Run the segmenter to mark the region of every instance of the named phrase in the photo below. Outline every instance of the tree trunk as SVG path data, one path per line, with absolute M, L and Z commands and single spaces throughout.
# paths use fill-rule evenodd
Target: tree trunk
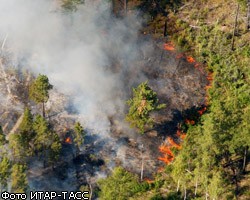
M 42 106 L 42 115 L 44 119 L 45 117 L 45 103 L 43 101 Z
M 124 13 L 125 17 L 127 13 L 127 6 L 128 0 L 124 0 Z
M 232 40 L 232 45 L 231 49 L 234 50 L 235 37 L 237 26 L 238 18 L 239 8 L 239 4 L 238 4 L 236 12 L 235 21 L 233 33 Z
M 90 183 L 89 182 L 89 187 L 90 191 L 89 196 L 89 200 L 93 199 L 92 198 L 92 187 Z
M 245 170 L 247 161 L 248 149 L 250 147 L 246 146 L 245 148 L 243 160 L 242 172 L 245 173 Z
M 167 19 L 165 20 L 164 29 L 164 37 L 168 36 L 167 35 Z
M 141 166 L 141 181 L 143 181 L 143 177 L 144 167 L 144 161 L 143 152 L 143 148 L 142 146 L 141 155 L 142 159 Z
M 195 197 L 197 193 L 198 182 L 196 179 L 195 190 Z
M 236 169 L 232 166 L 231 165 L 231 169 L 233 173 L 233 178 L 235 185 L 235 193 L 236 199 L 238 199 L 238 195 L 239 189 L 237 175 Z
M 184 200 L 186 200 L 187 194 L 186 188 L 185 186 L 184 193 Z
M 248 0 L 247 7 L 248 5 L 247 16 L 247 30 L 250 30 L 250 0 Z

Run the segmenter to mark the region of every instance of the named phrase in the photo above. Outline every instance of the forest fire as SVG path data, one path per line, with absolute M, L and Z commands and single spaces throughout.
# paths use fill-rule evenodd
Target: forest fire
M 183 140 L 185 139 L 186 135 L 187 134 L 183 133 L 179 128 L 176 133 L 177 136 Z
M 159 147 L 160 152 L 164 153 L 172 157 L 174 156 L 169 147 L 165 145 L 163 145 Z
M 195 61 L 195 59 L 193 57 L 189 56 L 186 57 L 187 62 L 192 63 L 196 62 Z
M 72 141 L 70 137 L 68 137 L 65 139 L 65 143 L 70 144 L 72 144 Z
M 164 144 L 159 147 L 159 151 L 164 155 L 162 157 L 158 157 L 158 160 L 162 161 L 166 164 L 168 165 L 169 164 L 173 161 L 175 156 L 171 150 L 173 147 L 179 150 L 183 147 L 181 145 L 176 143 L 173 138 L 169 137 L 167 138 L 168 144 L 169 145 Z M 205 73 L 201 67 L 200 63 L 197 63 L 195 59 L 193 57 L 185 55 L 184 53 L 180 53 L 176 55 L 177 60 L 178 59 L 185 58 L 188 63 L 193 63 L 195 69 L 199 70 L 203 75 Z M 213 75 L 213 73 L 209 72 L 208 71 L 208 75 L 206 77 L 209 83 L 204 88 L 206 91 L 212 87 Z M 198 114 L 201 116 L 202 115 L 206 112 L 208 104 L 209 104 L 208 99 L 209 99 L 207 95 L 205 97 L 205 106 L 198 110 Z M 181 139 L 182 142 L 186 137 L 186 133 L 183 132 L 179 126 L 176 133 L 177 137 Z M 167 50 L 171 51 L 175 50 L 174 45 L 170 42 L 164 44 L 164 49 Z M 184 122 L 188 125 L 195 125 L 195 120 L 185 119 Z M 160 169 L 157 171 L 161 172 L 164 170 Z
M 164 171 L 166 169 L 164 167 L 160 167 L 157 172 L 160 173 Z
M 172 146 L 173 147 L 177 148 L 179 150 L 182 148 L 181 145 L 177 144 L 172 138 L 168 137 L 167 139 L 168 141 Z
M 213 73 L 209 72 L 207 76 L 207 80 L 211 82 L 212 80 L 213 82 Z
M 202 109 L 198 111 L 199 115 L 203 115 L 204 113 L 207 109 L 208 108 L 204 107 Z
M 154 183 L 154 181 L 148 178 L 145 178 L 144 181 L 145 181 L 149 184 Z
M 195 123 L 195 121 L 193 120 L 185 119 L 185 123 L 188 125 L 194 125 Z
M 177 54 L 176 57 L 178 59 L 183 58 L 185 55 L 181 53 L 179 54 Z
M 169 42 L 164 44 L 164 49 L 170 51 L 174 51 L 175 49 L 174 45 L 172 44 L 174 43 Z
M 163 146 L 162 144 L 159 148 L 159 150 L 163 155 L 164 153 L 163 157 L 158 157 L 158 160 L 160 160 L 167 164 L 169 164 L 173 161 L 174 157 L 174 155 L 170 149 L 170 147 L 168 147 L 165 143 Z

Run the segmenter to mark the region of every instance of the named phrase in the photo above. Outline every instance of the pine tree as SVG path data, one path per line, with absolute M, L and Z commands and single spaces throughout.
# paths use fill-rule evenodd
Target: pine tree
M 3 157 L 0 162 L 0 192 L 7 189 L 8 177 L 9 179 L 10 173 L 10 169 L 11 165 L 9 159 L 7 157 Z
M 52 130 L 48 123 L 41 115 L 37 115 L 34 121 L 33 127 L 36 134 L 34 138 L 34 143 L 36 151 L 42 153 L 41 155 L 43 159 L 44 164 L 44 168 L 46 166 L 46 162 L 52 163 L 54 166 L 54 164 L 59 158 L 62 146 L 58 135 Z
M 30 146 L 31 140 L 32 142 L 34 138 L 33 121 L 33 116 L 30 109 L 29 108 L 25 108 L 23 119 L 19 127 L 19 133 L 21 142 L 23 146 L 22 146 L 24 150 L 26 155 L 30 155 L 32 153 L 31 144 Z
M 12 151 L 12 154 L 14 158 L 14 160 L 18 161 L 25 160 L 22 158 L 26 157 L 24 146 L 23 141 L 21 138 L 20 134 L 15 133 L 11 133 L 13 134 L 10 134 L 9 139 L 9 146 Z
M 145 127 L 145 126 L 150 127 L 154 126 L 153 125 L 153 120 L 150 116 L 151 111 L 159 110 L 163 108 L 165 108 L 166 104 L 160 104 L 158 103 L 159 101 L 155 92 L 149 87 L 147 82 L 142 82 L 137 88 L 133 88 L 133 98 L 130 99 L 126 102 L 129 106 L 129 111 L 126 117 L 126 120 L 131 123 L 131 126 L 134 127 L 138 128 L 141 133 L 144 133 Z
M 45 75 L 43 75 L 39 74 L 35 81 L 31 84 L 29 92 L 30 98 L 36 102 L 37 103 L 42 103 L 42 116 L 45 117 L 45 106 L 44 104 L 48 101 L 49 97 L 49 89 L 50 91 L 53 87 L 54 86 L 50 84 L 49 81 L 48 77 Z
M 28 182 L 26 174 L 26 165 L 19 164 L 15 164 L 12 166 L 11 173 L 11 184 L 12 182 L 11 192 L 18 193 L 26 193 L 28 189 Z
M 135 189 L 138 185 L 138 177 L 134 175 L 120 167 L 116 167 L 113 171 L 112 175 L 105 179 L 103 179 L 99 180 L 98 185 L 99 186 L 101 191 L 100 192 L 99 196 L 101 200 L 126 200 L 130 197 L 135 193 Z
M 53 138 L 52 139 L 53 141 L 51 145 L 50 144 L 49 153 L 49 160 L 51 164 L 52 162 L 53 168 L 55 163 L 55 162 L 59 160 L 60 154 L 62 147 L 59 137 L 57 134 L 53 134 Z
M 4 134 L 1 126 L 0 127 L 0 146 L 5 144 L 7 141 Z
M 74 141 L 76 144 L 79 152 L 80 147 L 84 142 L 84 138 L 86 134 L 81 124 L 79 123 L 81 122 L 76 122 L 76 123 L 74 127 Z

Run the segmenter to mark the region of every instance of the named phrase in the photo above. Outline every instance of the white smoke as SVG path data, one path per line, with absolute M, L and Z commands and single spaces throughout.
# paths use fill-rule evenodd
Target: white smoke
M 141 77 L 138 76 L 140 70 L 131 64 L 137 57 L 137 36 L 140 26 L 140 22 L 137 17 L 130 16 L 122 20 L 114 19 L 111 14 L 110 10 L 110 6 L 106 1 L 92 0 L 86 0 L 84 5 L 79 6 L 77 11 L 72 13 L 64 12 L 60 8 L 56 0 L 0 0 L 0 38 L 2 41 L 8 36 L 4 47 L 14 54 L 17 62 L 30 69 L 36 74 L 41 73 L 48 75 L 51 83 L 61 92 L 71 97 L 77 109 L 84 119 L 87 126 L 101 133 L 108 133 L 110 126 L 108 116 L 123 111 L 126 97 L 123 93 L 124 88 L 128 85 L 126 73 L 133 71 L 135 78 L 137 83 Z M 120 65 L 118 70 L 113 73 L 110 68 L 114 59 L 119 60 Z

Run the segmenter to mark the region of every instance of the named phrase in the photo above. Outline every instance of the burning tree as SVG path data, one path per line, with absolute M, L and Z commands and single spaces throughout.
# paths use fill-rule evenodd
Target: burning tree
M 129 99 L 126 103 L 130 106 L 129 111 L 126 117 L 126 120 L 131 123 L 131 126 L 134 127 L 138 128 L 141 133 L 144 133 L 145 127 L 145 126 L 152 127 L 153 125 L 153 120 L 150 116 L 151 111 L 159 110 L 166 107 L 166 105 L 164 104 L 159 104 L 159 100 L 158 100 L 156 92 L 155 92 L 149 87 L 147 82 L 142 82 L 137 88 L 133 88 L 133 98 Z
M 31 99 L 35 101 L 37 103 L 42 103 L 42 114 L 44 118 L 45 116 L 45 109 L 44 104 L 48 101 L 49 97 L 49 90 L 53 88 L 53 84 L 52 86 L 49 82 L 48 76 L 44 75 L 39 74 L 39 75 L 36 79 L 31 85 L 29 93 Z

